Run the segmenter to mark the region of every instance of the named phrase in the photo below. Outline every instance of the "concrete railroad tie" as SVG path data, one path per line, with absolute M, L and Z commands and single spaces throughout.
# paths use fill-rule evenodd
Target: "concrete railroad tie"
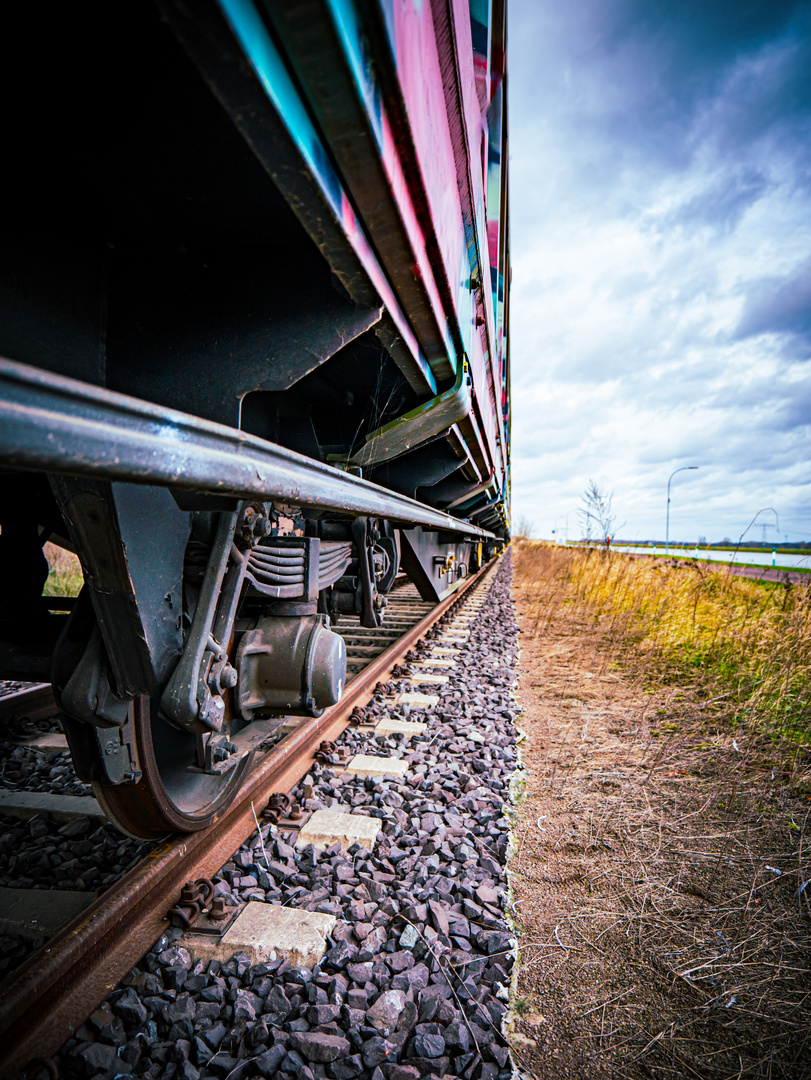
M 413 708 L 431 708 L 438 704 L 440 699 L 438 695 L 428 695 L 416 692 L 407 692 L 399 694 L 394 704 L 405 704 L 409 705 Z
M 0 793 L 0 814 L 20 819 L 29 819 L 48 812 L 57 822 L 64 823 L 78 817 L 87 817 L 103 822 L 109 820 L 94 797 L 62 795 L 43 792 L 13 791 Z
M 225 963 L 240 951 L 246 953 L 252 964 L 272 961 L 284 955 L 294 967 L 310 967 L 322 960 L 327 948 L 327 938 L 338 920 L 334 915 L 289 908 L 258 901 L 249 901 L 221 938 L 194 934 L 193 929 L 179 940 L 195 960 L 218 960 Z
M 344 772 L 352 773 L 363 776 L 389 776 L 403 777 L 407 770 L 407 763 L 403 760 L 358 754 L 347 765 Z

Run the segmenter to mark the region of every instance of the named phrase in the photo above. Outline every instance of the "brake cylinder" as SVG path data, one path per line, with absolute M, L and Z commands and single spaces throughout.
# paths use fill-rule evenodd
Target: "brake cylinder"
M 320 614 L 297 616 L 259 618 L 254 628 L 245 632 L 240 643 L 236 659 L 237 675 L 236 695 L 237 708 L 244 719 L 251 720 L 264 715 L 293 715 L 316 716 L 339 701 L 346 679 L 346 648 L 343 638 L 329 628 L 327 616 Z

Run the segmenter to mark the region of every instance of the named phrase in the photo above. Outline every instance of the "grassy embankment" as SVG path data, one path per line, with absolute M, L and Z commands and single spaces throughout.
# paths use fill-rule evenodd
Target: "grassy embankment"
M 691 686 L 701 698 L 712 699 L 717 718 L 795 745 L 811 742 L 811 589 L 754 581 L 717 572 L 702 564 L 662 565 L 657 562 L 537 544 L 525 544 L 520 556 L 524 581 L 554 576 L 567 591 L 564 603 L 580 605 L 608 633 L 607 643 L 620 661 L 658 680 Z M 538 608 L 538 621 L 549 610 Z

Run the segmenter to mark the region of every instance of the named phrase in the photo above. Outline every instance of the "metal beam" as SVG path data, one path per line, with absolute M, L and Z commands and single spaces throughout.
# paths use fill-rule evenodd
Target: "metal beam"
M 471 537 L 491 537 L 491 533 L 327 465 L 235 429 L 16 362 L 0 359 L 0 461 L 10 467 L 54 473 L 162 485 L 175 489 L 243 498 L 277 499 L 316 509 L 383 517 L 390 521 L 458 532 Z

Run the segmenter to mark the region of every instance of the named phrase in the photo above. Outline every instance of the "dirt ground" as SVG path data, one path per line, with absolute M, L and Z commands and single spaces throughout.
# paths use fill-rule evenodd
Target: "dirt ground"
M 713 702 L 701 702 L 697 688 L 655 685 L 647 675 L 620 667 L 592 617 L 566 603 L 560 582 L 521 584 L 519 553 L 515 592 L 521 630 L 520 725 L 527 735 L 521 746 L 527 782 L 518 799 L 511 877 L 521 962 L 514 1005 L 513 1056 L 525 1075 L 543 1078 L 811 1078 L 811 860 L 807 828 L 811 805 L 808 763 L 763 740 L 734 738 Z

